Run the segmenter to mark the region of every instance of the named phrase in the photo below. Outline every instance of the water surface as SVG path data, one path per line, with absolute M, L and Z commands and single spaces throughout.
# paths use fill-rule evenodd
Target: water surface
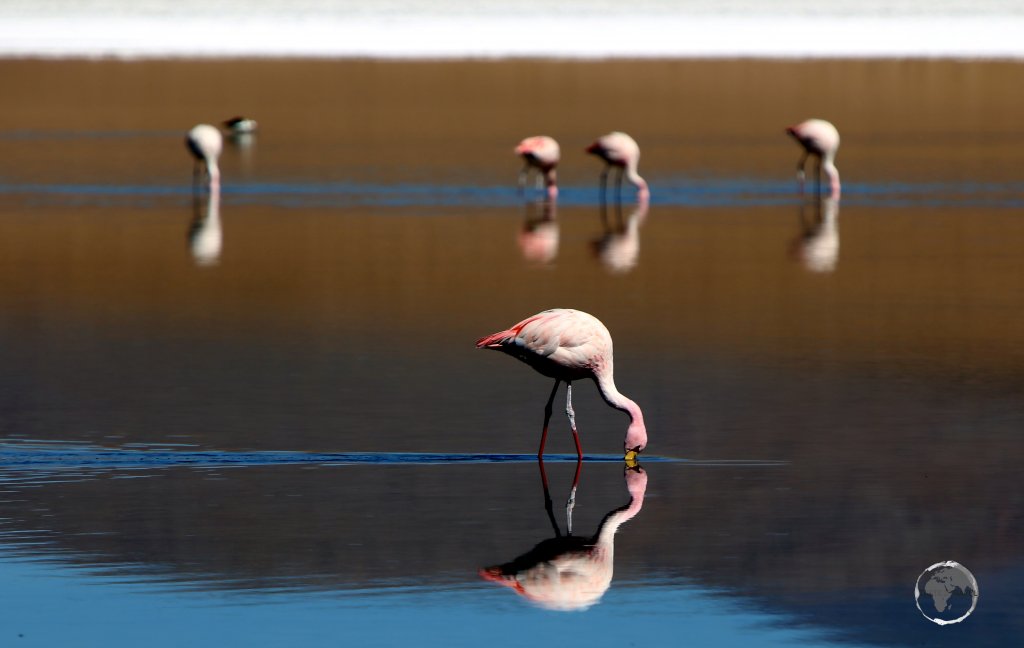
M 1021 632 L 1020 484 L 1024 291 L 1019 66 L 942 61 L 381 63 L 243 61 L 220 62 L 1 62 L 12 88 L 0 100 L 0 473 L 0 637 L 13 645 L 217 645 L 236 640 L 252 645 L 422 642 L 424 637 L 457 645 L 555 643 L 674 645 L 683 635 L 702 645 L 1002 645 Z M 552 611 L 478 575 L 567 533 L 564 507 L 576 469 L 572 442 L 558 409 L 548 444 L 549 511 L 535 452 L 549 381 L 507 357 L 474 349 L 475 339 L 553 305 L 597 313 L 615 335 L 618 387 L 642 404 L 650 435 L 642 505 L 615 535 L 610 586 L 582 611 Z M 637 501 L 619 456 L 626 421 L 583 383 L 573 393 L 585 453 L 573 515 L 573 535 L 591 536 L 607 517 Z M 595 189 L 599 164 L 581 151 L 592 138 L 615 127 L 630 131 L 640 143 L 653 197 L 649 210 L 600 210 Z M 798 152 L 781 128 L 810 115 L 829 115 L 843 132 L 841 202 L 797 196 L 793 174 Z M 227 146 L 219 201 L 193 194 L 182 133 L 195 122 L 221 120 L 243 111 L 260 119 L 256 140 Z M 965 623 L 941 629 L 922 618 L 913 601 L 913 584 L 926 566 L 951 558 L 971 568 L 982 590 L 977 610 Z M 562 198 L 554 211 L 516 195 L 514 143 L 542 131 L 563 142 Z

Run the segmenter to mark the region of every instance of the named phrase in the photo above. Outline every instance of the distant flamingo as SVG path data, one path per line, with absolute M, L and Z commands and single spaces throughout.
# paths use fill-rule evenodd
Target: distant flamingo
M 632 459 L 647 445 L 647 434 L 641 409 L 636 403 L 620 393 L 614 384 L 612 338 L 603 323 L 595 317 L 582 311 L 567 309 L 552 309 L 541 312 L 518 323 L 506 330 L 484 337 L 477 342 L 477 347 L 499 350 L 525 362 L 542 374 L 556 380 L 545 408 L 545 419 L 538 457 L 543 458 L 554 397 L 561 382 L 567 382 L 566 412 L 576 446 L 578 457 L 582 458 L 582 451 L 571 401 L 572 381 L 587 378 L 594 380 L 603 399 L 611 406 L 627 413 L 631 419 L 624 441 L 627 461 Z
M 220 175 L 218 164 L 218 159 L 223 147 L 221 132 L 216 128 L 207 124 L 201 124 L 192 128 L 188 133 L 186 140 L 186 145 L 196 159 L 193 178 L 195 183 L 202 169 L 205 169 L 211 188 L 219 187 Z
M 804 168 L 808 155 L 815 155 L 818 159 L 818 163 L 816 179 L 816 192 L 820 195 L 820 180 L 822 171 L 828 176 L 831 187 L 831 196 L 838 199 L 840 195 L 840 182 L 839 173 L 834 163 L 840 141 L 839 134 L 834 125 L 827 121 L 819 119 L 810 119 L 799 124 L 787 128 L 786 132 L 795 138 L 805 149 L 803 154 L 798 162 L 797 174 L 800 190 L 802 194 L 805 174 Z
M 557 141 L 550 137 L 544 135 L 529 137 L 521 141 L 514 150 L 516 154 L 522 156 L 525 161 L 525 165 L 519 175 L 519 187 L 521 192 L 531 169 L 537 169 L 543 176 L 548 198 L 553 201 L 557 198 L 558 192 L 556 181 L 556 168 L 560 159 L 560 149 Z
M 242 116 L 236 116 L 221 123 L 224 127 L 234 134 L 250 134 L 255 133 L 258 129 L 258 122 L 254 119 Z
M 640 155 L 639 146 L 633 138 L 623 132 L 612 132 L 599 138 L 585 150 L 599 157 L 605 161 L 606 165 L 601 174 L 600 192 L 602 203 L 605 199 L 607 178 L 610 168 L 615 166 L 618 170 L 617 185 L 617 201 L 621 203 L 621 189 L 623 174 L 638 190 L 638 200 L 646 200 L 649 196 L 649 190 L 646 182 L 637 172 Z
M 625 469 L 626 486 L 631 497 L 630 503 L 612 511 L 604 518 L 594 536 L 588 537 L 561 535 L 552 517 L 556 537 L 545 540 L 523 555 L 507 563 L 481 569 L 479 573 L 483 579 L 509 587 L 518 594 L 543 608 L 560 611 L 583 610 L 597 603 L 608 589 L 612 581 L 614 564 L 614 537 L 620 526 L 637 515 L 642 508 L 648 481 L 647 473 L 639 465 Z M 545 498 L 550 503 L 546 487 Z

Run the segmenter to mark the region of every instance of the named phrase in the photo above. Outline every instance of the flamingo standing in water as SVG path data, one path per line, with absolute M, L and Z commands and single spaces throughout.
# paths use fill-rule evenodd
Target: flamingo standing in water
M 621 203 L 621 187 L 624 173 L 629 181 L 638 189 L 638 200 L 643 201 L 649 199 L 649 190 L 646 182 L 637 172 L 640 155 L 639 146 L 633 138 L 623 132 L 611 132 L 599 138 L 587 148 L 586 152 L 596 155 L 605 161 L 606 165 L 601 174 L 600 190 L 602 204 L 605 199 L 607 178 L 610 168 L 615 166 L 618 170 L 617 185 L 617 201 Z
M 831 196 L 838 199 L 840 195 L 840 182 L 839 173 L 834 163 L 840 141 L 839 134 L 834 125 L 827 121 L 820 119 L 810 119 L 803 122 L 787 128 L 786 132 L 796 139 L 804 148 L 804 152 L 798 161 L 797 170 L 797 176 L 801 193 L 802 193 L 805 174 L 804 167 L 808 156 L 812 155 L 818 158 L 818 163 L 816 179 L 816 192 L 820 194 L 821 173 L 824 172 L 829 178 L 831 189 Z
M 519 189 L 522 191 L 531 169 L 536 169 L 543 177 L 548 199 L 553 201 L 557 198 L 558 192 L 556 181 L 556 168 L 560 160 L 560 148 L 556 140 L 548 136 L 541 135 L 526 138 L 519 143 L 513 151 L 524 158 L 525 165 L 519 175 Z
M 586 378 L 594 380 L 603 399 L 611 406 L 628 414 L 631 420 L 624 441 L 627 461 L 632 461 L 647 445 L 647 434 L 641 409 L 636 403 L 619 392 L 614 384 L 612 337 L 600 319 L 581 311 L 568 309 L 550 309 L 532 316 L 507 329 L 482 338 L 477 343 L 477 347 L 499 350 L 523 361 L 545 376 L 556 379 L 545 409 L 545 418 L 538 458 L 543 459 L 545 445 L 554 397 L 561 382 L 566 382 L 567 388 L 566 410 L 579 458 L 583 457 L 571 400 L 573 381 Z
M 218 129 L 208 124 L 199 124 L 189 131 L 186 138 L 186 145 L 195 158 L 193 181 L 195 183 L 204 168 L 211 188 L 219 188 L 220 178 L 218 159 L 223 147 L 222 135 Z

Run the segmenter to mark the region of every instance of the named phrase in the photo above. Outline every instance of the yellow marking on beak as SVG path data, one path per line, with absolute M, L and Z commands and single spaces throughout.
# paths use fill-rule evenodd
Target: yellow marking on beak
M 630 450 L 625 453 L 624 460 L 628 468 L 632 468 L 636 466 L 638 462 L 637 463 L 638 453 L 634 450 Z

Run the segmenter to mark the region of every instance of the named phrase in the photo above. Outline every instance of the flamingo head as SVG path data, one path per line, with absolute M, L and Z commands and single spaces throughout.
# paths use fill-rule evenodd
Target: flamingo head
M 624 447 L 626 455 L 626 460 L 635 459 L 638 454 L 644 450 L 647 444 L 647 434 L 645 426 L 642 420 L 636 420 L 628 427 L 624 443 Z

